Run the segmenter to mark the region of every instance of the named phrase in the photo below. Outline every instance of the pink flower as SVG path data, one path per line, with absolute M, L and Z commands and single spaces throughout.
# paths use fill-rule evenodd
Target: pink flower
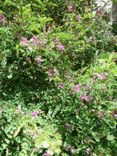
M 67 151 L 71 153 L 72 155 L 75 151 L 75 150 L 74 146 L 70 145 L 67 146 Z
M 83 94 L 83 96 L 82 94 L 80 98 L 84 103 L 84 101 L 87 102 L 91 102 L 92 98 L 91 97 L 86 95 L 87 94 Z
M 101 74 L 99 74 L 98 77 L 100 80 L 104 80 L 105 78 L 105 76 Z
M 73 7 L 74 6 L 70 5 L 67 7 L 68 11 L 69 12 L 73 12 Z
M 105 14 L 104 9 L 105 8 L 101 7 L 96 10 L 96 15 L 100 16 L 104 16 L 104 12 Z
M 107 79 L 107 74 L 104 74 L 96 73 L 94 74 L 98 79 L 103 80 Z
M 36 60 L 37 64 L 40 65 L 44 60 L 43 61 L 42 56 L 38 56 L 35 60 Z
M 1 22 L 4 17 L 1 13 L 0 15 L 0 20 Z
M 7 22 L 6 16 L 5 18 L 1 13 L 0 16 L 0 24 L 1 22 L 4 26 Z
M 27 38 L 25 37 L 21 38 L 21 39 L 20 43 L 24 46 L 29 46 L 29 43 Z
M 46 154 L 45 152 L 43 156 L 52 156 L 50 154 L 46 152 Z
M 79 23 L 81 22 L 82 18 L 80 14 L 78 16 L 77 14 L 77 19 Z
M 35 37 L 32 37 L 30 41 L 32 42 L 34 46 L 38 46 L 40 43 L 40 38 L 37 36 L 33 36 Z
M 49 77 L 56 76 L 60 75 L 59 74 L 58 70 L 55 68 L 53 69 L 49 69 L 48 72 L 47 72 Z
M 72 87 L 72 91 L 73 93 L 77 93 L 80 92 L 81 86 L 82 85 L 78 84 Z
M 39 112 L 34 111 L 34 112 L 31 113 L 32 117 L 37 117 L 39 113 Z
M 58 88 L 63 89 L 64 89 L 64 83 L 59 83 L 58 86 Z
M 7 24 L 7 21 L 5 17 L 2 21 L 3 26 L 4 25 Z
M 60 51 L 64 51 L 65 49 L 63 44 L 59 43 L 57 46 L 57 49 Z
M 112 112 L 112 116 L 115 118 L 117 118 L 117 110 L 115 110 Z

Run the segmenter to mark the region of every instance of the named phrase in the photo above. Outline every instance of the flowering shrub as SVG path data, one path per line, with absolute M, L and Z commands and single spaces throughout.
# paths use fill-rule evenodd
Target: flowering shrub
M 117 113 L 116 106 L 116 87 L 117 66 L 116 68 L 117 59 L 115 53 L 117 49 L 117 44 L 116 37 L 111 32 L 111 27 L 106 18 L 106 10 L 100 6 L 96 8 L 93 0 L 78 1 L 74 0 L 69 1 L 61 0 L 58 1 L 54 0 L 31 0 L 33 1 L 25 0 L 16 1 L 8 0 L 6 1 L 2 0 L 0 3 L 0 40 L 1 82 L 0 80 L 1 88 L 0 92 L 2 100 L 1 106 L 1 125 L 0 136 L 2 140 L 0 151 L 1 156 L 4 155 L 41 155 L 45 156 L 58 155 L 114 155 L 116 147 L 115 142 L 116 135 L 115 124 Z M 11 104 L 3 106 L 4 101 Z M 21 103 L 21 109 L 16 107 Z
M 44 98 L 40 104 L 44 105 L 43 110 L 48 113 L 49 118 L 53 118 L 54 122 L 56 122 L 59 126 L 60 131 L 64 139 L 64 147 L 69 156 L 71 153 L 75 155 L 90 155 L 94 154 L 96 155 L 101 154 L 106 155 L 115 155 L 115 151 L 116 147 L 115 143 L 116 133 L 116 115 L 117 117 L 116 110 L 116 96 L 117 92 L 116 89 L 117 85 L 116 82 L 117 72 L 117 67 L 115 61 L 116 56 L 116 52 L 112 54 L 106 54 L 104 57 L 104 54 L 101 54 L 96 62 L 91 67 L 86 69 L 82 72 L 80 71 L 72 73 L 71 75 L 64 80 L 64 88 L 58 88 L 58 90 L 51 89 L 51 91 L 46 91 L 42 97 Z M 50 109 L 48 111 L 43 102 L 47 101 L 46 102 L 46 106 Z

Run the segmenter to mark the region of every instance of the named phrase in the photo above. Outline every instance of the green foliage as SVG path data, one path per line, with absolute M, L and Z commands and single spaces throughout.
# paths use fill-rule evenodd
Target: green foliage
M 102 54 L 98 57 L 97 62 L 90 67 L 82 71 L 73 73 L 66 78 L 65 84 L 65 88 L 61 90 L 61 88 L 57 91 L 53 89 L 49 92 L 46 91 L 42 97 L 44 97 L 43 101 L 46 101 L 46 105 L 49 105 L 50 107 L 48 111 L 48 115 L 51 120 L 55 120 L 60 129 L 64 139 L 67 144 L 74 145 L 76 149 L 75 150 L 77 154 L 81 155 L 85 155 L 86 149 L 90 148 L 92 153 L 96 155 L 100 154 L 105 155 L 115 155 L 116 147 L 115 139 L 116 137 L 116 111 L 117 107 L 116 104 L 117 86 L 116 82 L 117 74 L 117 67 L 114 61 L 115 61 L 117 57 L 115 53 L 107 55 Z M 81 84 L 80 92 L 73 94 L 71 88 L 76 84 Z M 82 95 L 85 94 L 92 98 L 88 101 L 82 101 Z M 47 107 L 44 107 L 45 111 L 47 111 Z
M 36 114 L 36 112 L 26 112 L 22 110 L 21 110 L 20 106 L 18 107 L 12 106 L 11 103 L 12 101 L 8 102 L 10 103 L 5 103 L 5 102 L 1 104 L 0 113 L 0 136 L 1 140 L 0 155 L 10 155 L 14 156 L 18 155 L 19 156 L 24 156 L 41 155 L 47 150 L 54 154 L 58 155 L 61 151 L 60 147 L 62 143 L 61 137 L 54 125 L 52 125 L 46 121 L 43 117 L 43 115 L 40 110 L 38 110 L 39 114 Z
M 106 18 L 106 12 L 103 8 L 94 9 L 95 3 L 91 0 L 70 0 L 42 0 L 0 0 L 0 60 L 1 88 L 0 92 L 2 100 L 0 104 L 0 141 L 0 156 L 8 155 L 15 156 L 32 156 L 41 155 L 45 156 L 58 155 L 76 155 L 83 156 L 87 155 L 102 156 L 114 156 L 116 148 L 115 140 L 116 138 L 116 124 L 115 122 L 117 114 L 116 102 L 117 88 L 116 80 L 117 76 L 117 56 L 116 58 L 117 44 L 116 37 L 111 32 L 112 29 Z

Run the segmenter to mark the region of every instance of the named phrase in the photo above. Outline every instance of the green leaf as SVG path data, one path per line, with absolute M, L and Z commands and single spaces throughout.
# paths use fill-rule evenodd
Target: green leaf
M 112 135 L 108 135 L 107 138 L 108 141 L 113 141 L 114 140 L 114 136 Z
M 8 79 L 10 79 L 12 78 L 12 73 L 6 77 L 8 77 Z

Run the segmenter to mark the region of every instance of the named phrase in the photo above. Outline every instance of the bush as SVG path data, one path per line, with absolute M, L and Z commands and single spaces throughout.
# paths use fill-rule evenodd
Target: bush
M 116 54 L 115 53 L 107 55 L 102 54 L 97 60 L 97 62 L 90 67 L 85 69 L 84 71 L 76 72 L 68 77 L 66 77 L 66 81 L 64 83 L 64 89 L 59 83 L 59 87 L 58 91 L 53 89 L 45 92 L 44 96 L 41 96 L 44 102 L 42 104 L 44 112 L 48 112 L 48 116 L 54 120 L 59 126 L 64 141 L 65 147 L 67 142 L 67 144 L 72 146 L 75 152 L 75 155 L 86 155 L 86 151 L 89 149 L 90 153 L 97 155 L 111 155 L 115 155 L 115 151 L 116 147 L 115 143 L 116 133 L 116 98 L 117 90 L 116 92 L 117 84 L 116 85 L 117 70 L 116 63 L 114 62 L 116 58 Z M 49 109 L 46 109 L 48 105 Z
M 71 1 L 59 1 L 54 0 L 48 1 L 35 0 L 31 1 L 25 0 L 16 1 L 6 0 L 0 1 L 0 39 L 1 83 L 1 95 L 2 99 L 1 106 L 1 128 L 0 133 L 1 141 L 0 154 L 3 155 L 30 155 L 67 155 L 115 155 L 115 148 L 116 128 L 115 121 L 117 113 L 115 105 L 116 103 L 116 83 L 117 69 L 116 65 L 117 61 L 115 51 L 117 48 L 116 36 L 111 33 L 111 27 L 107 20 L 104 8 L 99 8 L 94 11 L 94 4 L 92 0 L 80 1 L 73 0 Z M 49 147 L 50 148 L 40 148 L 44 140 Z M 41 128 L 43 131 L 40 135 L 38 129 Z M 38 114 L 40 109 L 44 113 Z M 22 109 L 18 108 L 20 104 Z
M 108 29 L 109 29 L 105 21 L 101 22 L 102 20 L 102 16 L 97 14 L 92 14 L 91 8 L 80 14 L 77 13 L 77 6 L 72 8 L 72 5 L 65 3 L 68 7 L 62 16 L 63 25 L 56 25 L 54 19 L 51 14 L 47 16 L 46 12 L 37 12 L 36 3 L 28 4 L 26 2 L 10 3 L 10 1 L 1 4 L 3 10 L 1 15 L 3 22 L 3 18 L 7 23 L 1 23 L 0 32 L 0 39 L 2 43 L 0 47 L 1 51 L 1 64 L 2 86 L 2 94 L 3 98 L 7 98 L 19 92 L 24 93 L 28 93 L 34 91 L 34 95 L 38 91 L 44 90 L 51 86 L 50 81 L 55 81 L 60 82 L 65 79 L 65 73 L 71 70 L 76 71 L 90 64 L 98 53 L 113 50 L 113 46 L 109 46 L 111 41 L 111 45 L 115 44 L 112 34 L 109 34 Z M 46 3 L 41 3 L 45 9 L 49 9 Z M 111 37 L 109 38 L 105 37 L 108 33 Z M 14 10 L 11 13 L 9 10 L 10 8 Z M 71 11 L 68 9 L 71 5 Z M 78 5 L 81 5 L 79 1 Z M 52 4 L 51 5 L 54 5 L 54 1 Z M 21 5 L 16 5 L 19 3 Z M 7 9 L 7 5 L 9 6 Z M 7 18 L 6 16 L 7 11 Z

